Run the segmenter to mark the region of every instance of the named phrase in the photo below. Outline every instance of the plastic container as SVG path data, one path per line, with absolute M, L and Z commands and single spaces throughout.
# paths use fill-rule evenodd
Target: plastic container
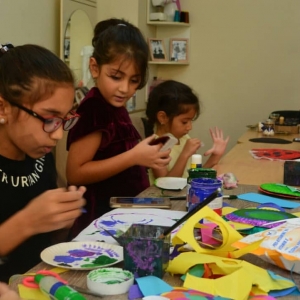
M 209 178 L 197 178 L 191 180 L 191 186 L 189 192 L 189 207 L 188 209 L 189 211 L 195 207 L 198 203 L 203 201 L 212 193 L 217 189 L 220 188 L 220 192 L 221 191 L 218 195 L 218 197 L 209 204 L 208 205 L 210 208 L 220 215 L 222 215 L 223 198 L 222 185 L 222 181 L 217 179 Z
M 202 168 L 202 156 L 199 154 L 193 154 L 191 158 L 191 163 L 190 168 L 188 171 L 189 175 L 187 179 L 186 197 L 186 210 L 188 210 L 189 202 L 189 192 L 190 186 L 191 188 L 190 181 L 194 178 L 198 178 L 198 176 L 194 177 L 193 175 L 197 175 L 195 174 L 190 174 L 190 171 L 195 169 L 198 168 Z
M 75 290 L 56 279 L 55 277 L 51 276 L 47 276 L 40 274 L 36 274 L 34 277 L 34 281 L 39 284 L 40 290 L 46 295 L 52 299 L 63 300 L 86 300 L 86 298 Z
M 204 168 L 192 168 L 188 170 L 188 173 L 189 175 L 187 179 L 187 185 L 186 192 L 187 190 L 186 204 L 186 209 L 188 212 L 190 206 L 189 191 L 191 186 L 191 182 L 193 179 L 200 178 L 209 178 L 216 179 L 217 174 L 216 170 L 212 169 Z

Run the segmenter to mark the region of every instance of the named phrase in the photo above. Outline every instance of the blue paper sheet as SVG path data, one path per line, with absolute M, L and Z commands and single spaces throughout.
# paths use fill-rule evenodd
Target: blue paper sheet
M 238 195 L 238 198 L 242 200 L 259 203 L 261 204 L 266 203 L 270 203 L 270 202 L 274 203 L 279 206 L 285 208 L 295 208 L 300 207 L 300 203 L 299 203 L 295 201 L 284 200 L 282 199 L 270 196 L 263 195 L 258 193 L 244 193 L 246 194 L 242 194 Z
M 139 277 L 141 278 L 136 278 L 139 288 L 144 296 L 159 295 L 166 292 L 170 292 L 174 288 L 168 284 L 161 279 L 155 276 L 151 276 Z

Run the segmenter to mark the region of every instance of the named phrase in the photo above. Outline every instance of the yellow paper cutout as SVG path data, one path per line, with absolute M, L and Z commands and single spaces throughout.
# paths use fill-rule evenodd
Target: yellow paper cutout
M 280 290 L 290 288 L 296 285 L 291 281 L 282 279 L 275 279 L 270 276 L 267 271 L 263 269 L 245 261 L 227 258 L 223 258 L 205 254 L 200 254 L 193 252 L 186 252 L 179 255 L 169 262 L 169 265 L 166 271 L 175 274 L 186 274 L 189 269 L 195 265 L 200 264 L 208 264 L 210 269 L 217 272 L 217 274 L 226 275 L 220 278 L 215 279 L 199 278 L 188 273 L 184 282 L 184 287 L 185 287 L 212 294 L 233 299 L 240 299 L 238 300 L 248 299 L 247 297 L 250 293 L 255 294 L 260 294 L 267 293 L 272 290 Z
M 41 292 L 40 289 L 36 288 L 29 288 L 25 286 L 22 284 L 18 284 L 19 294 L 22 299 L 40 300 L 49 300 L 50 298 Z
M 41 300 L 49 300 L 50 298 L 41 292 L 39 288 L 31 288 L 27 287 L 22 284 L 18 284 L 18 286 L 19 294 L 22 299 Z M 68 271 L 70 270 L 62 268 L 56 267 L 50 270 L 50 271 L 54 272 L 58 274 L 60 274 Z M 24 277 L 29 276 L 33 276 L 37 273 L 30 272 L 32 273 L 27 273 L 20 275 Z
M 236 299 L 243 300 L 247 300 L 252 287 L 252 284 L 250 280 L 241 280 L 239 279 L 244 278 L 248 275 L 245 270 L 241 268 L 233 272 L 229 275 L 213 280 L 204 278 L 200 278 L 189 274 L 187 274 L 185 281 L 183 285 L 185 287 L 195 289 L 199 291 L 211 294 L 217 296 L 225 297 L 231 299 Z M 231 284 L 232 288 L 228 288 Z
M 252 244 L 253 248 L 246 248 L 238 250 L 236 247 L 230 246 L 235 242 L 243 238 L 243 236 L 241 235 L 221 217 L 211 209 L 207 206 L 191 216 L 175 235 L 172 240 L 173 245 L 181 244 L 186 243 L 190 245 L 197 253 L 203 253 L 220 256 L 227 257 L 233 257 L 237 258 L 253 250 L 259 246 L 260 242 L 256 244 L 257 245 Z M 195 225 L 198 225 L 201 219 L 205 219 L 209 221 L 218 225 L 222 233 L 223 243 L 216 249 L 205 249 L 200 246 L 194 237 L 194 229 Z M 242 253 L 241 250 L 245 250 Z
M 225 215 L 233 212 L 237 210 L 238 209 L 233 207 L 227 206 L 226 206 L 222 208 L 222 216 L 226 216 Z

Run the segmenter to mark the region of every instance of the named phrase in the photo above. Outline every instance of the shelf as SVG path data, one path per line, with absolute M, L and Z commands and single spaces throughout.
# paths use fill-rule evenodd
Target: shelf
M 189 62 L 181 62 L 165 61 L 160 62 L 154 61 L 150 61 L 147 63 L 154 65 L 189 65 Z
M 173 22 L 157 21 L 148 21 L 147 23 L 148 25 L 159 26 L 171 26 L 186 27 L 190 27 L 190 24 L 189 23 L 179 22 Z

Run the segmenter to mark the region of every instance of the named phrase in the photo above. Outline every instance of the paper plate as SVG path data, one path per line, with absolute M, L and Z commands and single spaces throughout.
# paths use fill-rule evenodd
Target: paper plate
M 109 244 L 101 242 L 91 242 L 74 242 L 62 243 L 54 245 L 45 249 L 41 253 L 41 258 L 44 262 L 54 266 L 70 269 L 77 270 L 90 270 L 113 265 L 123 260 L 123 247 L 116 245 Z
M 187 184 L 187 180 L 186 178 L 176 177 L 160 177 L 155 180 L 154 185 L 158 187 L 159 188 L 169 190 L 182 190 Z
M 272 195 L 276 197 L 282 198 L 295 199 L 299 199 L 300 197 L 300 192 L 294 191 L 296 192 L 293 192 L 285 185 L 274 183 L 264 183 L 259 186 L 259 191 L 263 193 Z

